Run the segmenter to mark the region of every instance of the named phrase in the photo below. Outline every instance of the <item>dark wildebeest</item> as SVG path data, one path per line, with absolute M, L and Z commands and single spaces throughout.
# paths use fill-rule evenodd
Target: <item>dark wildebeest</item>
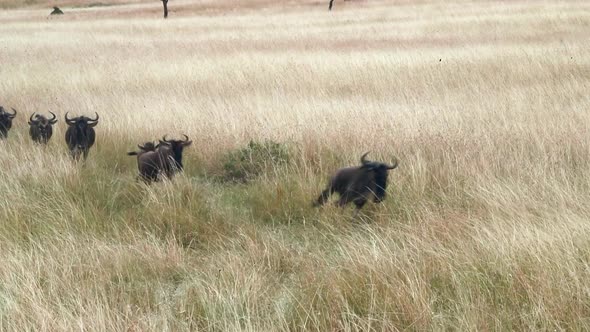
M 50 119 L 46 118 L 45 116 L 33 113 L 30 118 L 28 123 L 30 127 L 29 133 L 33 141 L 37 143 L 47 144 L 53 133 L 52 125 L 56 123 L 57 121 L 56 115 L 52 112 L 48 112 L 52 114 L 52 118 Z
M 65 135 L 65 139 L 72 156 L 75 160 L 79 160 L 81 155 L 86 159 L 90 148 L 92 147 L 95 141 L 95 132 L 93 127 L 97 125 L 99 117 L 97 113 L 95 119 L 91 119 L 87 117 L 83 116 L 76 117 L 72 119 L 68 118 L 68 113 L 66 113 L 65 118 L 68 128 Z
M 156 145 L 152 142 L 147 142 L 142 145 L 137 145 L 140 151 L 132 151 L 127 153 L 127 155 L 132 156 L 137 156 L 138 169 L 140 174 L 139 177 L 148 183 L 152 181 L 156 181 L 162 164 L 159 157 L 155 152 L 159 145 Z M 142 157 L 149 152 L 153 152 L 152 158 Z
M 396 168 L 398 164 L 397 158 L 393 165 L 366 160 L 367 152 L 361 158 L 361 166 L 342 168 L 337 171 L 331 178 L 327 187 L 318 198 L 315 206 L 323 205 L 328 199 L 331 194 L 335 192 L 339 193 L 340 197 L 337 205 L 342 206 L 348 203 L 353 202 L 356 206 L 357 210 L 360 210 L 370 198 L 373 198 L 374 202 L 379 203 L 385 198 L 387 182 L 388 171 Z
M 17 112 L 13 107 L 12 109 L 14 113 L 12 114 L 6 112 L 4 108 L 0 105 L 0 139 L 5 138 L 7 138 L 7 134 L 10 129 L 11 129 L 12 125 L 12 120 L 16 117 L 17 113 Z
M 140 152 L 129 152 L 128 155 L 137 155 L 138 168 L 141 178 L 148 183 L 158 180 L 158 175 L 163 175 L 170 179 L 178 171 L 183 171 L 182 155 L 184 147 L 191 145 L 192 141 L 189 140 L 188 136 L 184 135 L 185 140 L 167 140 L 165 135 L 156 147 L 150 142 L 151 145 L 144 144 L 143 146 L 139 145 Z
M 50 14 L 51 15 L 62 15 L 64 14 L 62 10 L 59 8 L 55 6 L 54 5 L 53 10 Z

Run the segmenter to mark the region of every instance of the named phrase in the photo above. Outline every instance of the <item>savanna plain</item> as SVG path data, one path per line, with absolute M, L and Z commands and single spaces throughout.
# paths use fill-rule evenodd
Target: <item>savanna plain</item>
M 160 1 L 60 1 L 64 16 L 48 17 L 53 2 L 0 0 L 0 105 L 20 111 L 7 140 L 0 141 L 0 329 L 8 331 L 163 331 L 208 330 L 212 331 L 585 330 L 590 328 L 590 6 L 587 1 L 381 1 L 336 1 L 330 13 L 324 0 L 276 1 L 265 0 L 169 1 L 170 17 L 164 21 Z M 311 207 L 330 175 L 338 167 L 358 164 L 361 153 L 371 151 L 368 158 L 388 162 L 399 158 L 399 167 L 391 172 L 385 202 L 368 204 L 356 218 L 353 207 Z M 137 181 L 136 158 L 125 155 L 139 144 L 166 135 L 194 140 L 184 153 L 185 172 L 168 181 L 147 185 Z M 100 114 L 96 141 L 86 162 L 76 164 L 69 159 L 64 139 L 64 114 Z M 60 120 L 47 147 L 34 145 L 27 134 L 29 114 L 55 112 Z

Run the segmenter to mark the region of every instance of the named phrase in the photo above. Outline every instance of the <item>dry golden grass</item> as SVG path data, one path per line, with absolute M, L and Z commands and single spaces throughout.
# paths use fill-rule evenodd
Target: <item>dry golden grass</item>
M 327 3 L 314 1 L 172 1 L 170 19 L 162 20 L 159 0 L 88 8 L 88 2 L 68 2 L 63 16 L 47 19 L 49 3 L 40 0 L 31 7 L 0 11 L 0 104 L 21 110 L 7 141 L 0 142 L 0 325 L 2 330 L 105 330 L 112 331 L 175 330 L 259 331 L 282 330 L 582 330 L 590 328 L 590 41 L 590 5 L 584 1 L 336 1 L 334 12 L 327 12 Z M 312 208 L 310 202 L 319 194 L 329 171 L 355 163 L 366 149 L 374 159 L 389 161 L 396 155 L 402 163 L 390 176 L 389 198 L 381 205 L 368 205 L 359 220 L 352 220 L 353 209 Z M 99 112 L 98 141 L 85 165 L 72 164 L 65 152 L 63 120 L 47 148 L 34 147 L 27 135 L 27 115 L 51 110 L 60 115 Z M 186 173 L 169 182 L 148 186 L 137 184 L 135 159 L 125 156 L 136 144 L 168 134 L 188 134 L 194 142 L 186 151 Z M 289 165 L 278 166 L 248 185 L 217 182 L 225 154 L 252 141 L 267 139 L 287 144 L 292 157 Z M 0 0 L 0 7 L 14 7 L 14 2 Z

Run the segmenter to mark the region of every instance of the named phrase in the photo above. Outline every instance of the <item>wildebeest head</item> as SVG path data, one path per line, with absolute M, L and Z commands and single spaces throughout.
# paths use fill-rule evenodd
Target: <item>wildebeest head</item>
M 385 198 L 388 174 L 388 172 L 398 166 L 397 158 L 392 166 L 385 163 L 370 161 L 366 159 L 368 152 L 361 157 L 361 166 L 342 168 L 337 171 L 330 179 L 328 186 L 317 199 L 315 206 L 325 204 L 331 194 L 335 192 L 339 193 L 340 197 L 338 204 L 342 206 L 350 202 L 354 203 L 358 209 L 362 208 L 368 199 L 372 197 L 375 202 L 381 202 Z
M 94 120 L 85 116 L 81 116 L 72 118 L 68 118 L 68 113 L 66 113 L 65 120 L 68 127 L 65 138 L 69 149 L 72 155 L 75 159 L 79 159 L 82 153 L 86 159 L 89 150 L 95 142 L 95 133 L 94 128 L 98 123 L 99 117 L 96 112 Z
M 162 140 L 159 141 L 159 150 L 164 154 L 166 154 L 168 167 L 167 172 L 172 172 L 176 169 L 179 170 L 183 170 L 182 155 L 184 147 L 190 146 L 192 143 L 186 135 L 183 135 L 185 139 L 183 140 L 167 140 L 165 135 Z M 167 175 L 171 175 L 170 173 Z
M 373 172 L 373 178 L 375 185 L 373 194 L 375 195 L 375 202 L 380 202 L 384 199 L 386 192 L 387 180 L 389 172 L 388 171 L 396 168 L 399 162 L 396 158 L 393 165 L 391 165 L 384 163 L 366 160 L 366 156 L 367 156 L 369 152 L 366 152 L 361 158 L 361 163 L 362 165 L 360 169 L 369 172 Z
M 12 125 L 12 121 L 16 116 L 17 115 L 17 111 L 13 108 L 12 107 L 13 112 L 12 114 L 7 112 L 6 111 L 1 105 L 0 108 L 0 139 L 2 138 L 6 138 L 7 136 L 8 131 L 11 129 Z
M 56 123 L 57 119 L 56 115 L 52 112 L 50 112 L 53 118 L 49 119 L 42 115 L 33 113 L 30 117 L 28 123 L 30 127 L 29 133 L 34 142 L 41 143 L 47 143 L 51 137 L 53 132 L 52 125 Z
M 68 118 L 68 113 L 66 113 L 65 118 L 66 123 L 71 127 L 74 126 L 82 130 L 94 127 L 98 124 L 99 116 L 95 111 L 95 118 L 93 119 L 90 118 L 85 116 L 81 116 L 72 118 Z

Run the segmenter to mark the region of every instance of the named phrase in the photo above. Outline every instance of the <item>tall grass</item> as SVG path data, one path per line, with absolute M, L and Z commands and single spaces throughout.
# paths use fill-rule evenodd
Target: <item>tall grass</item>
M 70 10 L 62 17 L 48 20 L 44 9 L 0 11 L 0 104 L 21 111 L 7 140 L 0 142 L 0 325 L 2 330 L 216 330 L 346 330 L 582 330 L 590 327 L 590 222 L 590 134 L 589 7 L 583 0 L 555 3 L 547 1 L 483 2 L 398 1 L 342 2 L 330 13 L 309 1 L 279 4 L 261 1 L 240 5 L 229 0 L 208 6 L 181 1 L 166 22 L 158 17 L 159 3 Z M 352 208 L 310 207 L 333 170 L 357 163 L 362 152 L 371 150 L 370 158 L 388 162 L 397 156 L 401 165 L 391 173 L 387 199 L 381 205 L 369 204 L 356 219 Z M 31 112 L 51 111 L 59 115 L 100 113 L 96 142 L 86 163 L 73 163 L 66 153 L 62 120 L 47 148 L 34 145 L 28 137 L 26 120 Z M 137 181 L 136 159 L 125 155 L 139 143 L 185 132 L 195 143 L 185 150 L 185 172 L 171 180 L 148 186 Z M 289 164 L 268 164 L 263 172 L 243 183 L 220 181 L 228 155 L 247 146 L 250 141 L 279 141 L 289 154 Z

